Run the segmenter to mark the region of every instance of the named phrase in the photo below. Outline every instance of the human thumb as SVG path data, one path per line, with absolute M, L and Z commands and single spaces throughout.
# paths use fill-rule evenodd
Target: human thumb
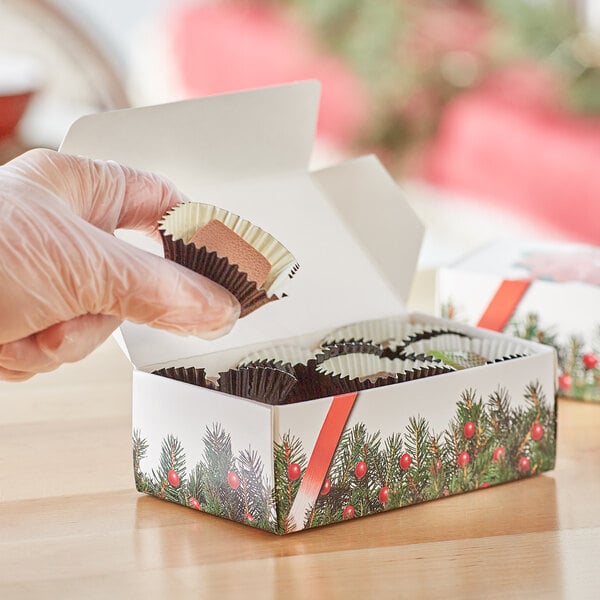
M 137 323 L 143 323 L 181 335 L 194 335 L 207 339 L 213 339 L 229 332 L 240 315 L 240 304 L 231 293 L 216 283 L 172 261 L 150 254 L 108 235 L 103 243 L 101 254 L 104 264 L 100 270 L 103 274 L 101 280 L 94 282 L 89 296 L 90 312 L 97 314 L 108 314 Z

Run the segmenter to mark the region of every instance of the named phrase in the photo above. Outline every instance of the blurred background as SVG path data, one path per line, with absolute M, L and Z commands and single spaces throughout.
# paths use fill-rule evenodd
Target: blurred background
M 376 152 L 404 188 L 413 206 L 429 227 L 420 265 L 425 268 L 441 265 L 498 236 L 600 243 L 600 2 L 596 0 L 161 0 L 0 0 L 0 163 L 33 146 L 57 147 L 71 122 L 81 114 L 206 95 L 309 78 L 320 79 L 323 89 L 315 167 L 366 152 Z

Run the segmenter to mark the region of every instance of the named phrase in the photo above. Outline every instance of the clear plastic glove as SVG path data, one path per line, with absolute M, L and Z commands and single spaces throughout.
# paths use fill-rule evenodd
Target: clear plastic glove
M 228 332 L 239 315 L 239 304 L 231 294 L 215 283 L 181 266 L 138 249 L 114 237 L 112 232 L 119 228 L 136 229 L 157 236 L 156 223 L 170 207 L 184 199 L 171 183 L 153 174 L 137 171 L 111 162 L 95 161 L 44 150 L 33 150 L 0 167 L 0 380 L 25 380 L 37 373 L 53 370 L 63 363 L 81 359 L 103 341 L 125 319 L 181 334 L 191 334 L 206 338 L 215 338 Z

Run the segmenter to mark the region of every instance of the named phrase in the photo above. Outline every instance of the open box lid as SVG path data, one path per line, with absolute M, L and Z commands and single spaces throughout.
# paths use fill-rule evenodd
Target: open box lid
M 167 176 L 191 199 L 221 206 L 255 223 L 276 237 L 294 254 L 301 267 L 290 286 L 289 297 L 261 308 L 238 322 L 230 334 L 218 340 L 207 341 L 192 337 L 185 338 L 140 325 L 125 323 L 121 332 L 131 360 L 137 367 L 300 335 L 308 332 L 332 329 L 346 323 L 404 313 L 423 235 L 423 226 L 404 199 L 398 187 L 374 156 L 366 156 L 311 173 L 308 169 L 317 119 L 320 85 L 314 80 L 285 85 L 148 107 L 116 111 L 83 117 L 72 125 L 61 147 L 62 152 L 119 162 Z M 119 237 L 158 254 L 163 254 L 160 245 L 134 232 L 119 232 Z

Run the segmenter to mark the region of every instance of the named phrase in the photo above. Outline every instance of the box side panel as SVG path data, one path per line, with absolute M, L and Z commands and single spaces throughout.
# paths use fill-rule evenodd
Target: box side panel
M 271 531 L 276 531 L 276 515 L 272 499 L 273 481 L 271 411 L 270 407 L 184 383 L 134 370 L 133 377 L 133 455 L 136 486 L 138 490 L 195 509 Z
M 542 352 L 532 356 L 362 392 L 358 394 L 322 484 L 305 511 L 303 522 L 292 530 L 322 525 L 495 485 L 547 471 L 554 467 L 556 442 L 555 429 L 555 373 L 553 352 Z M 288 455 L 287 471 L 280 469 L 276 480 L 276 495 L 289 493 L 290 486 L 297 497 L 281 499 L 281 505 L 291 508 L 300 496 L 303 482 L 320 447 L 332 399 L 280 407 L 278 422 L 279 455 L 283 462 Z

